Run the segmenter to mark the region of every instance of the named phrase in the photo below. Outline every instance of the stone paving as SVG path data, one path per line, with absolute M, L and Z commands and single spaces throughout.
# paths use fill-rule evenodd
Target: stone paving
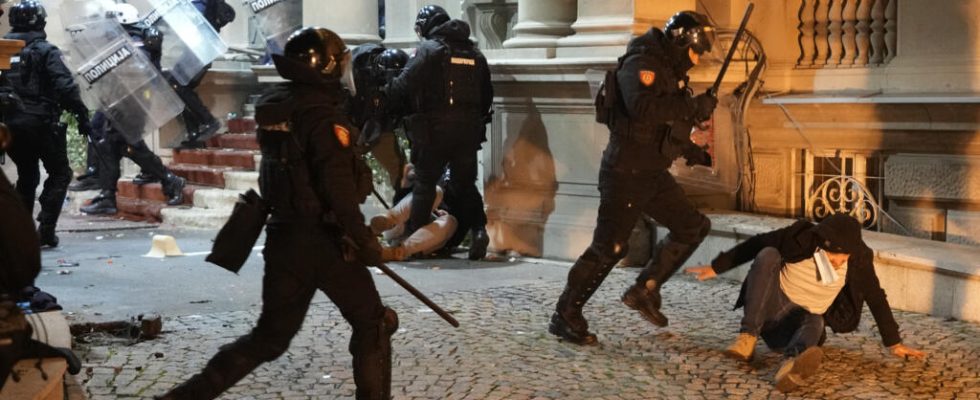
M 585 311 L 593 328 L 599 335 L 600 347 L 582 347 L 560 342 L 546 332 L 548 319 L 563 282 L 549 282 L 477 291 L 446 292 L 432 297 L 455 315 L 463 326 L 455 330 L 409 296 L 385 297 L 385 301 L 400 313 L 401 329 L 394 339 L 393 395 L 397 399 L 609 399 L 706 398 L 786 398 L 771 386 L 771 377 L 782 358 L 760 346 L 755 361 L 742 366 L 719 353 L 734 338 L 740 313 L 730 311 L 739 286 L 723 279 L 701 284 L 679 276 L 665 287 L 666 309 L 672 325 L 663 329 L 654 328 L 618 302 L 619 295 L 636 274 L 633 270 L 617 270 L 612 273 Z M 871 316 L 866 313 L 859 332 L 828 337 L 823 369 L 790 398 L 939 398 L 980 399 L 980 325 L 895 311 L 907 343 L 930 353 L 926 361 L 906 361 L 892 357 L 882 346 Z M 150 398 L 197 372 L 219 346 L 248 331 L 258 310 L 167 318 L 162 338 L 132 345 L 104 343 L 80 346 L 87 369 L 78 377 L 91 399 Z M 286 355 L 257 369 L 227 393 L 222 399 L 319 399 L 352 398 L 354 390 L 347 344 L 349 329 L 331 303 L 315 303 L 301 332 Z

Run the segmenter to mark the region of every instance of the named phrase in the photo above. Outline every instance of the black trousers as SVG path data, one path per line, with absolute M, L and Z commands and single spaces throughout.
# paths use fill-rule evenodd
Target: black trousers
M 97 144 L 100 159 L 99 178 L 100 189 L 104 192 L 115 192 L 117 183 L 121 175 L 120 161 L 124 157 L 130 158 L 140 167 L 142 171 L 160 179 L 166 179 L 169 171 L 158 156 L 150 150 L 145 141 L 141 140 L 133 145 L 128 144 L 122 135 L 112 129 L 108 129 L 105 139 L 100 140 Z
M 179 85 L 175 80 L 171 79 L 171 83 L 180 99 L 185 103 L 185 108 L 181 114 L 183 120 L 189 136 L 188 139 L 195 139 L 194 135 L 199 131 L 201 126 L 215 120 L 215 118 L 204 104 L 196 90 L 203 80 L 211 65 L 209 64 L 185 86 Z
M 18 176 L 16 187 L 28 212 L 33 213 L 36 189 L 40 182 L 40 171 L 38 163 L 42 163 L 48 175 L 38 201 L 41 207 L 37 219 L 41 225 L 56 225 L 62 209 L 67 192 L 67 188 L 72 178 L 72 171 L 69 165 L 65 132 L 57 130 L 50 119 L 24 115 L 19 118 L 11 118 L 8 122 L 8 126 L 13 136 L 13 141 L 8 153 L 17 166 Z
M 453 208 L 450 212 L 458 219 L 459 226 L 479 229 L 486 226 L 487 218 L 485 213 L 483 199 L 476 185 L 477 177 L 477 153 L 479 146 L 477 127 L 471 122 L 454 123 L 450 122 L 434 123 L 429 140 L 422 142 L 413 140 L 411 154 L 412 161 L 415 167 L 416 179 L 413 191 L 412 213 L 406 227 L 406 234 L 410 234 L 419 228 L 431 222 L 431 206 L 435 199 L 435 188 L 448 166 L 450 173 L 446 191 L 453 194 Z
M 256 325 L 250 333 L 225 346 L 208 362 L 204 370 L 173 392 L 180 399 L 210 399 L 216 397 L 245 376 L 263 362 L 274 360 L 287 351 L 290 342 L 300 329 L 316 290 L 322 290 L 338 308 L 345 319 L 353 328 L 349 349 L 354 358 L 354 374 L 358 398 L 379 398 L 387 382 L 377 358 L 390 356 L 389 336 L 381 331 L 385 310 L 368 269 L 361 265 L 344 262 L 338 244 L 339 240 L 319 226 L 278 224 L 267 228 L 266 246 L 263 253 L 266 264 L 262 296 L 262 310 Z

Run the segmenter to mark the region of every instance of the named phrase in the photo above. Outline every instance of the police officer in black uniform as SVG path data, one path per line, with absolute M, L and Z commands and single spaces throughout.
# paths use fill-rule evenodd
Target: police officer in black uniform
M 41 210 L 37 217 L 39 239 L 42 246 L 57 246 L 59 242 L 55 229 L 72 176 L 67 154 L 66 130 L 59 120 L 63 109 L 75 115 L 80 134 L 89 135 L 91 131 L 89 112 L 81 99 L 79 89 L 70 72 L 63 62 L 60 50 L 48 42 L 44 30 L 46 23 L 46 11 L 38 1 L 27 0 L 14 5 L 9 11 L 9 20 L 12 30 L 4 38 L 22 40 L 27 44 L 13 60 L 10 71 L 5 72 L 0 79 L 0 85 L 10 88 L 24 103 L 21 111 L 7 113 L 6 121 L 13 136 L 12 147 L 8 150 L 12 160 L 16 163 L 18 174 L 17 189 L 28 211 L 34 210 L 35 192 L 40 180 L 39 161 L 43 163 L 48 175 L 39 199 Z
M 452 20 L 443 8 L 429 4 L 419 11 L 415 25 L 416 33 L 424 39 L 403 72 L 389 84 L 387 93 L 390 104 L 410 104 L 412 115 L 407 119 L 408 131 L 412 147 L 411 160 L 416 169 L 417 181 L 413 191 L 412 214 L 405 230 L 406 236 L 432 221 L 431 209 L 435 196 L 435 186 L 448 164 L 452 172 L 449 187 L 460 197 L 460 206 L 454 212 L 461 226 L 469 226 L 471 239 L 469 258 L 475 260 L 484 258 L 489 240 L 485 229 L 486 221 L 483 200 L 476 186 L 477 172 L 477 154 L 485 137 L 485 129 L 491 113 L 493 91 L 486 59 L 469 38 L 470 28 L 464 21 Z
M 361 145 L 370 151 L 388 175 L 391 186 L 397 189 L 402 178 L 402 171 L 407 161 L 405 154 L 400 145 L 396 130 L 401 126 L 402 120 L 398 105 L 384 103 L 383 87 L 400 74 L 409 60 L 409 55 L 400 49 L 389 49 L 373 44 L 365 44 L 357 47 L 353 52 L 354 78 L 358 93 L 352 98 L 351 115 L 354 125 L 361 128 Z
M 640 213 L 645 213 L 671 231 L 656 247 L 654 257 L 623 296 L 622 301 L 656 326 L 667 326 L 667 319 L 660 311 L 660 288 L 682 265 L 710 231 L 710 220 L 698 211 L 668 171 L 675 158 L 683 154 L 689 163 L 711 163 L 705 152 L 690 141 L 691 121 L 707 121 L 718 101 L 708 93 L 694 96 L 687 86 L 687 71 L 697 63 L 699 56 L 711 50 L 714 29 L 704 15 L 684 10 L 672 17 L 663 31 L 654 28 L 630 41 L 625 55 L 620 58 L 615 74 L 619 95 L 609 117 L 610 141 L 603 154 L 599 176 L 600 204 L 592 243 L 571 268 L 566 286 L 559 299 L 549 327 L 551 333 L 576 344 L 596 344 L 596 336 L 589 332 L 582 308 L 617 262 L 626 254 L 629 236 Z
M 204 370 L 162 397 L 166 399 L 197 400 L 215 398 L 263 362 L 274 360 L 286 351 L 292 338 L 300 329 L 315 291 L 322 290 L 334 302 L 353 329 L 350 344 L 358 399 L 385 399 L 390 398 L 391 336 L 397 329 L 397 315 L 383 305 L 366 265 L 377 265 L 382 259 L 381 246 L 365 224 L 358 206 L 371 191 L 371 172 L 353 149 L 357 138 L 344 109 L 347 95 L 340 80 L 350 66 L 350 55 L 345 44 L 335 33 L 323 28 L 304 28 L 293 34 L 286 43 L 284 55 L 273 56 L 276 69 L 288 82 L 269 89 L 257 104 L 256 118 L 261 149 L 260 187 L 271 210 L 264 253 L 266 264 L 262 298 L 263 308 L 255 328 L 248 334 L 225 346 L 209 361 Z
M 96 215 L 101 214 L 113 214 L 117 213 L 116 202 L 117 182 L 121 175 L 120 162 L 124 156 L 134 161 L 141 169 L 142 173 L 160 180 L 169 205 L 180 205 L 183 201 L 183 189 L 186 183 L 185 179 L 174 174 L 164 165 L 159 157 L 153 153 L 142 139 L 134 143 L 129 143 L 123 134 L 114 128 L 104 112 L 98 111 L 93 118 L 93 124 L 100 137 L 96 145 L 101 163 L 98 174 L 101 191 L 88 205 L 80 208 L 83 213 Z M 139 19 L 137 10 L 130 4 L 120 3 L 114 5 L 110 11 L 159 71 L 161 58 L 163 35 L 156 29 L 146 25 Z

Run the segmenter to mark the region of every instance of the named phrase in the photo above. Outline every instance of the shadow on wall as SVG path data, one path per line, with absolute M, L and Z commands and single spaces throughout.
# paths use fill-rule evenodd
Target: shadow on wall
M 545 225 L 555 208 L 555 199 L 557 192 L 556 170 L 554 158 L 550 148 L 548 133 L 537 107 L 528 98 L 525 113 L 513 112 L 505 114 L 503 121 L 524 116 L 520 129 L 503 131 L 518 133 L 507 136 L 502 147 L 503 153 L 500 174 L 487 183 L 485 193 L 488 221 L 487 228 L 491 238 L 490 249 L 498 253 L 515 252 L 525 255 L 538 257 L 542 255 L 544 246 Z

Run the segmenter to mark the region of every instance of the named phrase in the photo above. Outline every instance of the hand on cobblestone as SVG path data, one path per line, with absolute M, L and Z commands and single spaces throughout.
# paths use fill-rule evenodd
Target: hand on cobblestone
M 926 357 L 926 353 L 922 351 L 906 346 L 900 343 L 889 348 L 893 354 L 897 357 L 908 359 L 914 359 L 921 360 Z
M 695 275 L 695 278 L 701 281 L 709 280 L 718 276 L 710 265 L 702 265 L 685 269 L 685 273 Z

